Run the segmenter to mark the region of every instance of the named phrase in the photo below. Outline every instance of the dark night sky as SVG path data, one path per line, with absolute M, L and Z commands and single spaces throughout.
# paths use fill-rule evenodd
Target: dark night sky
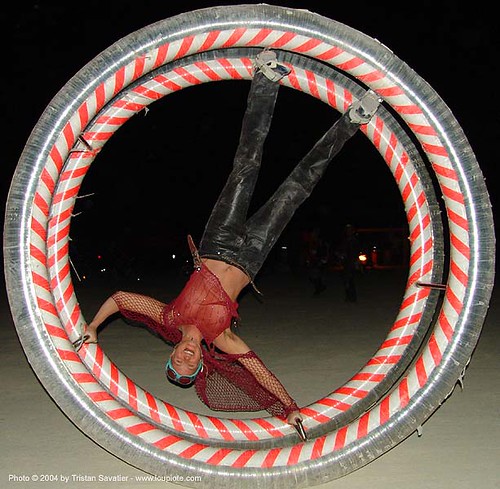
M 198 236 L 229 170 L 237 139 L 248 87 L 247 82 L 225 82 L 194 88 L 165 98 L 147 117 L 137 116 L 114 136 L 97 159 L 84 183 L 81 194 L 94 193 L 93 197 L 78 204 L 82 214 L 74 219 L 73 238 L 88 247 L 89 231 L 105 240 L 116 238 L 136 242 L 159 242 L 163 246 L 166 234 L 183 239 L 188 232 Z M 498 201 L 498 184 L 493 173 L 497 164 L 492 147 L 500 135 L 498 94 L 494 83 L 498 48 L 495 16 L 489 8 L 478 8 L 479 2 L 331 2 L 323 1 L 280 1 L 276 5 L 307 9 L 346 24 L 381 41 L 431 85 L 449 106 L 467 135 L 486 178 L 494 208 Z M 1 191 L 4 199 L 15 167 L 29 134 L 49 101 L 76 72 L 95 56 L 119 39 L 144 26 L 182 12 L 218 5 L 261 2 L 189 1 L 174 2 L 111 0 L 89 2 L 16 2 L 8 16 L 2 12 L 3 38 L 3 139 Z M 348 222 L 361 226 L 397 226 L 406 224 L 397 188 L 390 174 L 371 146 L 360 136 L 349 148 L 334 171 L 330 171 L 313 196 L 299 213 L 297 219 L 306 222 L 325 215 L 334 228 Z M 263 199 L 331 122 L 331 111 L 310 97 L 282 89 L 273 127 L 278 127 L 269 140 L 273 165 L 264 166 L 256 200 Z

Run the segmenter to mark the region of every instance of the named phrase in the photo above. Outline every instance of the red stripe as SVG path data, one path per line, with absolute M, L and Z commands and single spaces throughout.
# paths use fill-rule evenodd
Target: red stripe
M 385 161 L 390 162 L 392 162 L 392 160 L 394 156 L 395 149 L 397 145 L 397 141 L 396 137 L 394 133 L 391 133 L 390 136 L 388 144 L 384 155 Z
M 44 311 L 46 311 L 55 316 L 57 316 L 57 310 L 51 302 L 47 301 L 46 300 L 39 297 L 37 297 L 38 308 L 39 307 Z
M 114 420 L 121 419 L 126 417 L 133 416 L 133 412 L 132 414 L 128 409 L 124 408 L 117 408 L 106 413 L 110 418 Z
M 196 61 L 195 66 L 202 71 L 204 75 L 208 77 L 213 81 L 217 81 L 221 78 L 220 77 L 212 68 L 205 63 L 203 62 L 197 62 Z
M 259 419 L 255 419 L 255 422 L 263 428 L 270 434 L 274 437 L 280 437 L 281 433 L 275 428 L 275 426 L 261 418 L 257 418 Z
M 457 177 L 456 173 L 454 169 L 442 166 L 434 162 L 433 167 L 434 171 L 438 174 L 444 177 L 457 181 Z
M 273 466 L 276 459 L 279 455 L 282 449 L 280 448 L 274 448 L 270 450 L 269 451 L 261 465 L 262 468 L 268 468 Z
M 390 397 L 385 397 L 380 404 L 380 424 L 384 424 L 385 423 L 389 420 L 390 414 Z
M 104 83 L 100 85 L 96 89 L 95 93 L 96 107 L 96 112 L 99 112 L 104 105 L 106 101 L 105 95 L 105 87 Z
M 362 438 L 366 436 L 368 432 L 368 426 L 370 413 L 368 412 L 363 415 L 359 420 L 357 432 L 357 438 Z
M 57 349 L 57 351 L 59 355 L 62 360 L 80 363 L 81 361 L 79 357 L 75 351 L 64 350 L 62 349 Z
M 192 458 L 198 453 L 206 448 L 206 445 L 198 444 L 194 444 L 189 447 L 181 452 L 179 455 L 180 456 L 184 458 L 190 459 Z
M 257 441 L 258 439 L 254 432 L 250 429 L 248 425 L 242 421 L 237 419 L 232 419 L 234 420 L 231 420 L 234 425 L 239 428 L 241 432 L 245 435 L 248 440 Z
M 88 108 L 87 103 L 83 103 L 79 108 L 78 110 L 78 114 L 80 122 L 80 127 L 84 127 L 88 124 L 89 118 Z
M 127 389 L 129 394 L 128 399 L 128 403 L 130 407 L 136 411 L 138 410 L 137 392 L 135 383 L 133 382 L 128 378 L 127 379 Z
M 311 459 L 315 459 L 321 457 L 323 453 L 324 445 L 327 437 L 323 436 L 315 440 L 312 450 L 311 455 Z
M 144 108 L 145 106 L 144 104 L 134 103 L 128 101 L 123 99 L 120 99 L 113 102 L 113 107 L 120 108 L 131 111 L 132 112 L 138 112 Z M 160 79 L 162 79 L 165 77 L 157 77 L 156 80 L 160 83 Z
M 45 185 L 50 193 L 52 194 L 54 193 L 54 189 L 56 186 L 54 180 L 50 174 L 47 170 L 47 168 L 44 168 L 40 177 L 42 181 Z
M 340 48 L 336 47 L 332 47 L 332 48 L 317 56 L 317 59 L 322 60 L 330 60 L 345 52 Z
M 95 379 L 92 374 L 91 374 L 87 372 L 85 373 L 73 373 L 72 375 L 75 380 L 80 384 L 89 383 L 95 383 Z
M 400 406 L 400 408 L 403 408 L 408 404 L 409 400 L 408 379 L 404 378 L 399 385 L 398 390 Z
M 413 337 L 414 336 L 408 335 L 406 336 L 398 337 L 389 339 L 383 342 L 381 349 L 387 348 L 390 347 L 409 344 Z
M 316 421 L 320 423 L 325 423 L 331 420 L 330 418 L 321 414 L 317 411 L 309 408 L 308 407 L 304 407 L 301 411 L 303 414 L 310 418 L 312 418 Z
M 403 114 L 422 114 L 421 110 L 418 106 L 414 105 L 406 105 L 402 106 L 394 105 L 393 107 L 398 113 Z
M 86 166 L 70 170 L 71 171 L 66 171 L 61 174 L 60 179 L 61 181 L 70 180 L 76 178 L 78 178 L 85 175 L 90 165 L 87 164 Z
M 176 408 L 170 404 L 166 403 L 164 403 L 164 407 L 165 407 L 170 417 L 173 424 L 175 430 L 178 431 L 185 431 L 185 429 L 179 417 L 179 414 Z
M 76 139 L 74 134 L 73 129 L 70 123 L 67 123 L 63 129 L 63 135 L 66 141 L 67 147 L 70 148 L 74 145 L 75 139 Z
M 63 166 L 64 162 L 58 149 L 55 145 L 51 148 L 50 155 L 50 157 L 54 163 L 58 172 L 60 172 Z
M 45 229 L 35 217 L 33 217 L 31 223 L 31 228 L 44 242 L 46 239 L 46 231 Z
M 148 98 L 151 100 L 158 100 L 162 98 L 163 96 L 164 95 L 154 90 L 147 88 L 143 86 L 138 86 L 133 89 L 133 92 L 137 93 L 144 97 Z M 123 120 L 125 123 L 131 116 L 130 114 L 127 118 L 122 118 L 119 120 Z M 138 106 L 139 110 L 143 110 L 141 109 L 145 106 Z M 100 118 L 98 122 L 102 123 Z M 118 121 L 118 118 L 114 118 L 112 119 L 117 119 Z
M 149 392 L 145 392 L 147 402 L 150 409 L 150 415 L 153 420 L 159 423 L 160 423 L 160 417 L 158 411 L 158 406 L 155 399 Z
M 134 69 L 133 80 L 135 80 L 141 76 L 142 76 L 144 69 L 145 63 L 145 59 L 144 54 L 143 56 L 136 58 L 134 62 Z
M 317 98 L 320 98 L 316 78 L 313 72 L 307 71 L 306 75 L 307 77 L 308 85 L 311 95 Z
M 439 325 L 442 331 L 448 340 L 448 342 L 452 338 L 454 331 L 448 319 L 444 313 L 443 311 L 440 315 L 439 320 Z
M 35 195 L 34 202 L 36 206 L 42 212 L 44 216 L 48 217 L 49 213 L 49 207 L 47 203 L 39 193 L 37 192 Z
M 409 283 L 413 283 L 417 281 L 420 277 L 428 273 L 432 270 L 432 266 L 433 262 L 429 261 L 429 262 L 425 263 L 421 270 L 417 270 L 415 273 L 410 276 L 408 281 Z
M 338 68 L 344 71 L 349 71 L 363 64 L 362 60 L 358 58 L 354 58 L 346 62 L 342 63 L 338 65 Z
M 257 451 L 255 450 L 246 450 L 239 456 L 231 466 L 234 467 L 244 467 L 246 464 L 252 457 Z
M 57 326 L 46 324 L 45 326 L 47 331 L 51 337 L 55 337 L 64 339 L 68 339 L 68 336 L 64 329 L 61 328 Z
M 229 38 L 222 46 L 223 48 L 226 47 L 231 47 L 238 42 L 247 30 L 246 28 L 238 28 L 233 31 L 233 32 Z
M 135 435 L 139 435 L 146 432 L 154 430 L 156 428 L 152 425 L 144 422 L 145 423 L 140 423 L 136 425 L 131 426 L 127 428 L 126 428 L 128 432 Z
M 296 34 L 288 32 L 284 34 L 277 40 L 271 45 L 274 47 L 282 47 L 295 38 Z
M 379 80 L 384 78 L 384 74 L 378 71 L 373 71 L 373 72 L 363 75 L 361 75 L 357 76 L 358 79 L 366 83 L 371 83 Z
M 227 428 L 220 420 L 220 419 L 213 417 L 209 417 L 210 420 L 218 430 L 219 432 L 225 440 L 229 440 L 233 441 L 235 439 L 234 438 L 231 433 L 227 430 Z
M 90 143 L 92 141 L 105 141 L 109 140 L 114 133 L 113 131 L 103 131 L 99 132 L 87 132 L 85 135 L 86 140 Z
M 461 301 L 456 295 L 452 289 L 448 287 L 447 290 L 447 294 L 446 296 L 449 302 L 455 311 L 459 314 L 462 309 L 463 305 Z
M 50 286 L 46 278 L 34 272 L 33 271 L 32 276 L 33 280 L 36 285 L 43 288 L 48 291 L 50 288 Z
M 178 85 L 168 78 L 164 76 L 159 76 L 156 80 L 168 89 L 172 91 L 177 91 L 181 89 L 180 85 Z
M 155 61 L 154 64 L 154 68 L 156 68 L 160 66 L 165 62 L 167 55 L 169 47 L 169 43 L 166 43 L 158 48 Z
M 400 319 L 394 323 L 391 329 L 391 331 L 408 326 L 410 324 L 414 324 L 418 322 L 422 318 L 422 314 L 420 311 L 419 313 L 410 315 Z
M 120 117 L 102 116 L 97 119 L 97 123 L 103 125 L 101 124 L 112 125 L 120 126 L 122 125 L 129 120 L 131 116 L 124 117 Z M 158 93 L 156 92 L 152 92 L 148 90 L 148 92 L 154 93 Z M 159 99 L 160 98 L 160 94 L 157 94 Z
M 468 260 L 470 259 L 470 250 L 468 246 L 460 240 L 455 234 L 451 235 L 451 242 L 453 247 L 457 250 Z
M 311 50 L 321 44 L 321 41 L 316 39 L 310 39 L 304 43 L 293 50 L 300 53 L 303 53 Z
M 184 68 L 180 67 L 181 68 L 174 69 L 173 71 L 184 79 L 189 83 L 192 85 L 196 85 L 201 83 L 201 81 L 197 78 L 190 72 Z
M 220 59 L 219 62 L 223 67 L 228 74 L 234 79 L 241 79 L 243 78 L 241 74 L 237 71 L 229 61 L 225 59 Z
M 364 398 L 368 393 L 368 391 L 366 390 L 356 388 L 346 387 L 345 386 L 340 388 L 335 391 L 336 394 L 342 394 L 351 396 L 356 397 L 360 399 Z
M 408 123 L 409 126 L 412 130 L 412 132 L 425 135 L 433 136 L 437 135 L 436 134 L 435 130 L 431 126 L 414 124 Z
M 260 29 L 256 36 L 247 43 L 248 46 L 257 45 L 261 44 L 273 31 L 272 29 Z
M 348 427 L 343 427 L 337 431 L 335 438 L 334 449 L 335 450 L 339 450 L 343 448 L 345 444 L 347 432 Z
M 222 460 L 229 454 L 233 452 L 233 450 L 228 448 L 224 448 L 220 449 L 211 456 L 206 462 L 207 464 L 212 465 L 219 465 Z
M 209 32 L 204 42 L 200 48 L 200 51 L 205 51 L 211 48 L 212 46 L 216 41 L 219 36 L 221 31 L 217 30 L 218 31 L 213 31 Z
M 375 148 L 380 149 L 381 138 L 381 134 L 384 126 L 384 124 L 381 118 L 377 117 L 375 117 L 375 129 L 373 139 L 373 144 Z
M 178 437 L 173 435 L 169 435 L 155 442 L 153 445 L 160 449 L 165 449 L 181 440 L 182 439 Z
M 113 95 L 115 95 L 121 91 L 124 85 L 125 81 L 125 71 L 126 71 L 125 67 L 121 67 L 116 73 L 114 77 L 114 90 Z
M 468 231 L 469 227 L 467 219 L 450 209 L 448 209 L 448 215 L 451 221 L 453 222 L 463 229 L 467 231 Z
M 104 391 L 100 391 L 98 392 L 94 392 L 88 393 L 89 397 L 95 402 L 100 402 L 114 400 L 114 399 L 108 392 Z
M 443 157 L 448 157 L 448 154 L 446 150 L 443 146 L 439 145 L 434 145 L 423 143 L 422 142 L 422 146 L 425 151 L 434 155 L 442 156 Z
M 335 86 L 334 82 L 328 79 L 326 81 L 326 86 L 328 102 L 332 107 L 336 108 L 337 106 L 337 100 Z
M 417 361 L 415 367 L 420 388 L 424 385 L 427 380 L 427 374 L 425 369 L 425 365 L 423 359 L 423 357 L 420 357 Z
M 442 187 L 443 193 L 446 196 L 450 199 L 459 203 L 463 205 L 464 203 L 464 199 L 462 193 L 458 191 L 452 189 L 448 187 L 443 185 Z
M 199 436 L 203 438 L 209 438 L 209 436 L 204 427 L 199 417 L 195 414 L 191 412 L 187 411 L 186 412 L 186 413 L 190 420 L 192 425 L 196 430 Z M 168 411 L 168 407 L 167 403 L 164 403 L 165 406 Z
M 464 287 L 466 287 L 468 282 L 468 275 L 461 270 L 458 266 L 454 260 L 451 264 L 451 271 L 454 276 L 461 282 Z
M 385 374 L 377 374 L 366 372 L 362 373 L 359 373 L 352 377 L 351 381 L 363 381 L 376 382 L 380 382 L 385 378 Z
M 110 375 L 111 376 L 110 389 L 113 394 L 116 395 L 118 394 L 118 389 L 119 373 L 117 367 L 112 362 L 111 366 L 111 370 Z
M 370 361 L 367 362 L 367 365 L 371 365 L 394 364 L 398 363 L 401 358 L 401 355 L 386 355 L 388 356 L 380 355 L 382 356 L 377 356 L 373 357 Z
M 287 461 L 287 465 L 295 465 L 299 461 L 300 457 L 304 444 L 296 444 L 291 448 L 289 456 Z
M 349 411 L 347 410 L 351 409 L 352 405 L 346 402 L 340 401 L 337 399 L 328 399 L 324 398 L 326 399 L 320 399 L 317 403 L 323 406 L 327 406 L 342 412 Z M 327 420 L 330 421 L 330 419 Z
M 436 365 L 438 365 L 441 360 L 442 356 L 439 346 L 436 340 L 435 334 L 432 334 L 430 338 L 429 339 L 429 349 L 435 364 Z

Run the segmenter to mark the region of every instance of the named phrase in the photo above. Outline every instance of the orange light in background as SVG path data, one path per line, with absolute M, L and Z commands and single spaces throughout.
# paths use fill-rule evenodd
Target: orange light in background
M 358 257 L 359 261 L 364 264 L 365 263 L 367 262 L 367 255 L 363 253 L 360 253 Z

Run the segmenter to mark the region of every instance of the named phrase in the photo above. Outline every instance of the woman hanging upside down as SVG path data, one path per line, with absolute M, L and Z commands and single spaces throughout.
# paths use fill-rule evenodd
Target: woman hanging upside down
M 107 318 L 118 312 L 127 319 L 141 322 L 175 347 L 166 364 L 166 375 L 172 382 L 185 386 L 193 383 L 200 399 L 211 409 L 226 411 L 255 411 L 264 410 L 285 420 L 300 431 L 302 416 L 296 403 L 281 383 L 244 341 L 231 330 L 230 326 L 238 316 L 237 299 L 242 289 L 251 284 L 276 241 L 296 210 L 310 194 L 333 158 L 361 125 L 369 122 L 380 102 L 374 92 L 367 92 L 361 100 L 355 103 L 337 120 L 299 163 L 270 199 L 248 220 L 247 213 L 260 168 L 264 143 L 270 128 L 279 87 L 279 80 L 290 73 L 290 69 L 277 61 L 275 52 L 264 50 L 257 57 L 233 168 L 212 212 L 197 250 L 190 236 L 188 240 L 194 261 L 194 270 L 179 296 L 168 304 L 140 294 L 118 291 L 105 301 L 87 327 L 84 336 L 74 343 L 78 349 L 83 343 L 97 343 L 97 329 Z

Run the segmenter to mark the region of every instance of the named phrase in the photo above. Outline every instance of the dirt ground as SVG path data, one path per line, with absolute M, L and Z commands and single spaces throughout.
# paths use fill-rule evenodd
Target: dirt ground
M 340 279 L 335 273 L 327 277 L 328 287 L 321 295 L 313 297 L 311 285 L 304 276 L 276 270 L 261 277 L 259 284 L 264 294 L 264 301 L 260 302 L 250 293 L 240 299 L 240 310 L 243 320 L 241 335 L 274 371 L 300 405 L 309 404 L 346 381 L 372 356 L 391 325 L 398 310 L 406 276 L 398 271 L 380 271 L 367 273 L 358 279 L 359 300 L 356 304 L 344 302 Z M 315 487 L 319 489 L 385 489 L 389 487 L 412 489 L 500 489 L 500 408 L 500 378 L 498 374 L 500 308 L 499 291 L 495 290 L 476 351 L 466 373 L 463 392 L 458 386 L 453 394 L 424 425 L 422 435 L 414 434 L 393 449 L 366 466 L 342 478 Z M 100 487 L 126 489 L 145 488 L 180 488 L 177 483 L 140 481 L 145 473 L 110 454 L 78 430 L 52 400 L 38 381 L 25 357 L 19 342 L 4 292 L 0 306 L 0 339 L 2 392 L 1 415 L 2 423 L 0 488 L 46 488 L 73 487 L 80 489 Z M 197 400 L 193 390 L 180 390 L 166 383 L 163 376 L 164 359 L 168 353 L 163 343 L 141 328 L 131 327 L 117 319 L 100 334 L 100 342 L 109 357 L 140 386 L 180 407 L 203 413 L 210 412 Z M 79 299 L 86 317 L 90 318 L 114 284 L 80 284 Z M 137 290 L 164 300 L 172 298 L 179 283 L 166 285 L 147 280 L 134 285 Z M 326 375 L 325 356 L 334 355 L 337 366 Z

